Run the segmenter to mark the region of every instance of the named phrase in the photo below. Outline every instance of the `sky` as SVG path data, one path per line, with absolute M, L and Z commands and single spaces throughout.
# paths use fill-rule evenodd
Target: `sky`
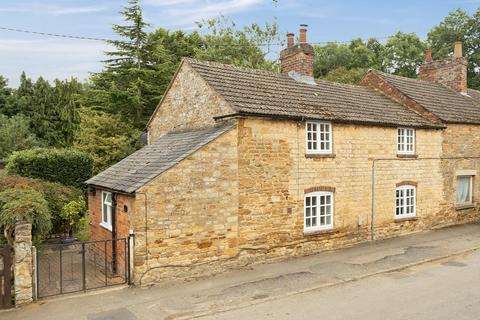
M 221 15 L 228 17 L 240 27 L 256 22 L 260 23 L 271 22 L 276 18 L 282 34 L 289 32 L 298 33 L 299 24 L 309 24 L 308 40 L 312 42 L 345 41 L 355 38 L 385 37 L 400 31 L 417 33 L 420 37 L 425 38 L 429 30 L 436 25 L 452 10 L 461 8 L 472 14 L 480 7 L 480 0 L 306 0 L 205 0 L 142 0 L 145 18 L 154 28 L 162 27 L 174 30 L 180 29 L 189 32 L 195 30 L 196 26 L 195 22 Z M 109 50 L 108 45 L 101 41 L 81 40 L 51 37 L 0 30 L 0 74 L 9 79 L 9 86 L 16 87 L 21 71 L 26 72 L 29 77 L 35 78 L 42 76 L 49 80 L 75 77 L 81 80 L 86 80 L 91 72 L 101 71 L 105 51 Z M 115 35 L 111 29 L 112 25 L 122 22 L 119 13 L 127 0 L 0 0 L 0 27 L 21 29 L 42 32 L 111 39 L 115 39 Z

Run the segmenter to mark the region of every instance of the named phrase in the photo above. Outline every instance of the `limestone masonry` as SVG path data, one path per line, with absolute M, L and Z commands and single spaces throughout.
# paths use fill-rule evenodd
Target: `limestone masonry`
M 288 35 L 288 46 L 281 54 L 281 74 L 251 70 L 185 59 L 147 126 L 149 146 L 162 146 L 162 159 L 140 161 L 141 150 L 90 180 L 89 209 L 92 239 L 111 239 L 112 233 L 103 221 L 104 193 L 113 194 L 115 201 L 115 230 L 118 238 L 135 234 L 133 257 L 133 282 L 140 285 L 176 278 L 186 279 L 213 274 L 254 263 L 310 254 L 351 245 L 356 243 L 456 224 L 480 221 L 477 200 L 480 193 L 477 177 L 480 167 L 480 95 L 467 93 L 466 62 L 457 43 L 454 57 L 444 61 L 428 61 L 420 70 L 421 80 L 403 78 L 371 70 L 357 87 L 324 82 L 307 82 L 288 76 L 291 71 L 306 77 L 313 75 L 313 49 L 306 41 L 306 27 L 302 26 L 300 43 L 294 45 L 292 33 Z M 123 171 L 128 172 L 128 181 L 115 180 L 114 185 L 107 178 Z M 131 192 L 117 186 L 130 185 L 141 185 Z M 191 137 L 199 143 L 185 143 L 185 137 Z

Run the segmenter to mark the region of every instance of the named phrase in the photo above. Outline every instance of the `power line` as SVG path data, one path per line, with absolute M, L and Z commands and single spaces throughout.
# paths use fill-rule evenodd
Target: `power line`
M 33 34 L 46 36 L 55 37 L 74 39 L 87 40 L 98 41 L 107 42 L 114 41 L 114 40 L 103 38 L 90 37 L 84 36 L 80 36 L 61 34 L 42 32 L 20 29 L 13 28 L 3 27 L 0 26 L 0 30 L 24 33 Z
M 91 37 L 87 36 L 82 36 L 62 34 L 35 31 L 23 29 L 3 27 L 0 26 L 0 30 L 23 33 L 39 35 L 52 37 L 56 37 L 72 39 L 85 40 L 97 41 L 108 42 L 116 41 L 125 42 L 120 40 L 115 40 L 104 38 Z M 259 46 L 283 46 L 286 44 L 282 42 L 275 43 L 256 43 L 236 44 L 224 45 L 225 47 L 240 46 L 250 46 L 254 45 Z M 308 44 L 315 45 L 323 45 L 331 43 L 342 44 L 348 44 L 352 42 L 352 40 L 338 41 L 332 40 L 334 41 L 310 42 Z M 388 39 L 392 36 L 384 36 L 380 37 L 369 37 L 370 39 L 383 40 Z

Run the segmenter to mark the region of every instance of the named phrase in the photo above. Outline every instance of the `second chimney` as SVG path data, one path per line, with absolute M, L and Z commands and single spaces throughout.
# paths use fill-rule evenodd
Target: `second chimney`
M 420 79 L 430 81 L 438 82 L 460 93 L 466 94 L 467 90 L 467 58 L 462 56 L 462 41 L 456 41 L 455 44 L 453 57 L 442 60 L 433 61 L 431 57 L 431 52 L 427 48 L 426 57 L 426 63 L 420 66 L 419 73 Z
M 294 44 L 293 36 L 292 32 L 287 34 L 287 47 L 280 52 L 280 57 L 281 73 L 286 74 L 291 74 L 293 73 L 300 76 L 310 77 L 313 82 L 313 63 L 314 51 L 312 46 L 306 42 L 307 25 L 302 24 L 300 27 L 300 32 L 299 43 Z

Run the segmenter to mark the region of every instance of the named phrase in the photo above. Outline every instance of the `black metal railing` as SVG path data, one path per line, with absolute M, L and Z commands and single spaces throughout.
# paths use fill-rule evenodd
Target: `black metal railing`
M 129 283 L 129 238 L 118 238 L 120 239 L 99 240 L 80 242 L 76 242 L 68 244 L 44 244 L 37 249 L 37 296 L 40 298 L 63 294 L 90 290 L 105 287 Z

